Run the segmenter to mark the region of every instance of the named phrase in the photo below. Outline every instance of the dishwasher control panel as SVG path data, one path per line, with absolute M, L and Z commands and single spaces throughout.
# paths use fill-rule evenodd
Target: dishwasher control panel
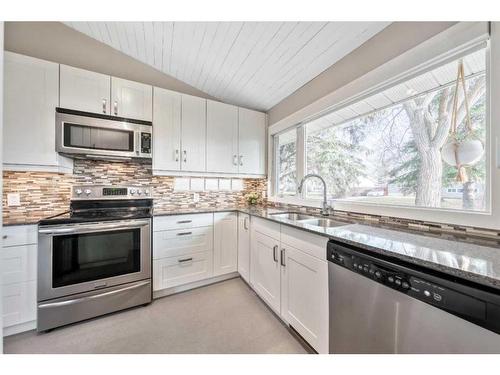
M 340 245 L 330 240 L 327 250 L 327 259 L 331 262 L 399 292 L 446 311 L 494 331 L 500 334 L 500 292 L 494 294 L 471 287 L 449 278 L 443 278 L 436 276 L 434 271 L 428 271 L 430 274 L 424 273 L 419 267 L 392 262 L 377 254 L 369 255 L 348 245 Z

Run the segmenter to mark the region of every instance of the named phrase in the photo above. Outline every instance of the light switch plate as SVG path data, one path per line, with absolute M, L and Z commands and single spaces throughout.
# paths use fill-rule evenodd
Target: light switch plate
M 20 194 L 18 193 L 8 193 L 7 196 L 7 206 L 20 206 Z

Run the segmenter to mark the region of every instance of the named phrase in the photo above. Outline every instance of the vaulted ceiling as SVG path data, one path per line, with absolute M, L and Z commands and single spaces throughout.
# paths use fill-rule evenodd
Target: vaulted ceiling
M 269 109 L 379 32 L 390 23 L 384 22 L 66 22 L 67 25 L 87 35 L 225 102 L 261 110 Z

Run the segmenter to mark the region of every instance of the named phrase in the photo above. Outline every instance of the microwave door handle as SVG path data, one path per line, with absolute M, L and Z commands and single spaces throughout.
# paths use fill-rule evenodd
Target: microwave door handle
M 141 146 L 140 142 L 141 142 L 140 136 L 140 132 L 138 131 L 136 131 L 135 134 L 135 151 L 136 155 L 138 155 L 140 154 Z

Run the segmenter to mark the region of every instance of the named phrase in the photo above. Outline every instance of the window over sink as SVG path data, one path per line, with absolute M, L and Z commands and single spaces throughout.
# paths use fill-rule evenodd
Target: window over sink
M 327 182 L 329 199 L 358 204 L 412 207 L 483 212 L 489 210 L 489 162 L 485 156 L 489 142 L 489 122 L 487 43 L 445 59 L 384 87 L 363 96 L 347 105 L 302 123 L 292 129 L 274 136 L 275 154 L 275 183 L 273 189 L 276 197 L 294 196 L 306 201 L 321 200 L 323 196 L 322 184 L 314 179 L 308 179 L 301 197 L 296 191 L 297 179 L 309 173 L 320 174 Z M 459 75 L 460 67 L 463 67 L 463 81 Z M 470 115 L 470 126 L 467 122 L 467 108 Z

